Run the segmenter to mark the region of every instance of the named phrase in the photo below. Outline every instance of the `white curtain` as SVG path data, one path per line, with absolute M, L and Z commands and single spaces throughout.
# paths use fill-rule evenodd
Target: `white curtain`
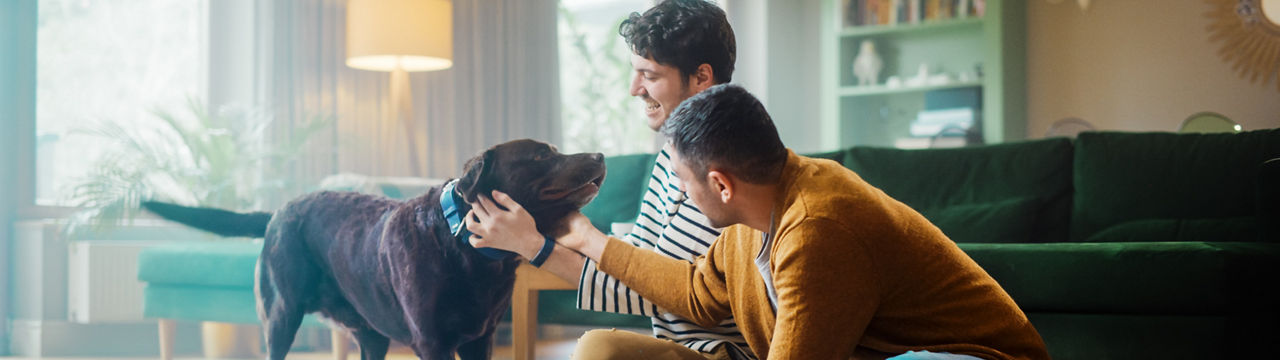
M 355 70 L 345 66 L 345 0 L 259 0 L 259 25 L 269 33 L 259 37 L 262 98 L 272 107 L 277 119 L 273 127 L 277 141 L 286 141 L 298 135 L 300 127 L 315 118 L 329 118 L 332 124 L 312 137 L 304 157 L 290 169 L 304 190 L 326 176 L 340 171 L 377 176 L 457 177 L 465 161 L 494 144 L 513 139 L 532 138 L 553 143 L 560 143 L 556 0 L 453 0 L 454 66 L 447 70 L 410 74 L 414 124 L 422 173 L 412 174 L 403 124 L 390 119 L 389 73 Z

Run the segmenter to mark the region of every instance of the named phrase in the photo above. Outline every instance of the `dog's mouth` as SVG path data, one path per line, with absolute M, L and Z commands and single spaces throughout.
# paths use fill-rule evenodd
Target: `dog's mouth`
M 540 200 L 549 201 L 559 200 L 572 197 L 575 198 L 589 198 L 598 193 L 602 184 L 605 176 L 602 174 L 591 180 L 578 186 L 570 188 L 554 188 L 542 190 L 539 195 Z

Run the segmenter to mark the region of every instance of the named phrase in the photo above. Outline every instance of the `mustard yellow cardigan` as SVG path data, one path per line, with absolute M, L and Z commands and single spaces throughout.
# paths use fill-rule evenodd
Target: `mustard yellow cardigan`
M 609 239 L 598 268 L 614 276 L 660 307 L 707 327 L 732 314 L 754 353 L 761 359 L 809 359 L 882 358 L 914 350 L 963 354 L 990 359 L 1048 359 L 1045 345 L 1027 317 L 991 277 L 932 224 L 914 210 L 885 194 L 836 162 L 802 157 L 790 152 L 781 181 L 781 190 L 775 202 L 775 233 L 769 261 L 778 300 L 776 315 L 770 304 L 765 285 L 754 260 L 762 248 L 761 232 L 739 224 L 726 228 L 707 253 L 692 264 L 638 248 L 616 239 Z

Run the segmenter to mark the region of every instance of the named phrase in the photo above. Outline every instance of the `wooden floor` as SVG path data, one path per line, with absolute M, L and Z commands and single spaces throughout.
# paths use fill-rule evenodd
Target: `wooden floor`
M 538 342 L 535 358 L 541 360 L 569 360 L 577 339 L 560 339 L 558 340 L 542 340 Z M 0 356 L 0 360 L 33 360 L 37 359 L 50 360 L 113 360 L 140 359 L 155 360 L 159 357 L 48 357 L 41 358 L 21 357 L 8 357 Z M 328 352 L 303 352 L 301 353 L 289 353 L 288 360 L 330 360 L 334 357 Z M 387 357 L 388 360 L 410 360 L 417 359 L 410 349 L 401 347 L 391 349 Z M 500 346 L 495 349 L 493 360 L 507 360 L 512 359 L 512 348 L 508 346 Z M 241 359 L 209 359 L 193 354 L 176 356 L 174 360 L 243 360 Z M 360 360 L 358 350 L 353 348 L 348 355 L 347 360 Z M 262 359 L 260 357 L 244 359 Z

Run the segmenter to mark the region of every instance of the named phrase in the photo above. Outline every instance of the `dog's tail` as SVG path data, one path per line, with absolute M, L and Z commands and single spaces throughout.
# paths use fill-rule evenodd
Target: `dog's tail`
M 221 209 L 209 208 L 190 207 L 161 202 L 149 201 L 143 201 L 141 204 L 143 208 L 166 219 L 219 235 L 229 237 L 264 237 L 272 215 L 268 212 L 261 212 L 239 213 Z

